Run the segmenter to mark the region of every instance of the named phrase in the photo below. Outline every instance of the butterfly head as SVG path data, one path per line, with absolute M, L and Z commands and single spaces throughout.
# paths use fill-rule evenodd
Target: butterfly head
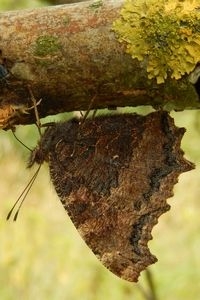
M 37 146 L 32 150 L 28 161 L 28 168 L 31 168 L 35 163 L 41 165 L 44 161 L 48 162 L 49 153 L 51 149 L 53 143 L 55 132 L 55 125 L 54 125 L 47 128 L 39 141 Z
M 76 136 L 78 131 L 79 123 L 78 119 L 75 118 L 71 120 L 63 123 L 62 122 L 58 123 L 51 123 L 51 125 L 47 127 L 47 128 L 44 133 L 41 137 L 39 141 L 37 146 L 31 151 L 31 154 L 28 161 L 28 168 L 30 168 L 36 163 L 40 165 L 45 161 L 48 162 L 49 160 L 49 155 L 54 148 L 60 141 L 61 140 L 69 140 L 73 141 L 74 136 Z

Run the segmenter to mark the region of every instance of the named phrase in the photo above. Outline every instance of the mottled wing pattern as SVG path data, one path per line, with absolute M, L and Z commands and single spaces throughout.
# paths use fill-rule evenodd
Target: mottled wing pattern
M 63 204 L 74 224 L 87 244 L 106 267 L 121 278 L 131 281 L 137 281 L 140 272 L 157 260 L 150 252 L 148 248 L 148 241 L 152 238 L 151 233 L 153 227 L 158 221 L 158 217 L 169 209 L 166 199 L 174 195 L 172 191 L 180 173 L 191 170 L 193 166 L 183 158 L 183 153 L 180 149 L 180 144 L 184 131 L 183 127 L 179 129 L 174 126 L 173 119 L 165 112 L 160 111 L 144 116 L 132 114 L 105 116 L 87 120 L 81 125 L 72 121 L 62 123 L 57 131 L 57 142 L 51 144 L 49 155 L 49 161 L 51 178 L 57 192 Z

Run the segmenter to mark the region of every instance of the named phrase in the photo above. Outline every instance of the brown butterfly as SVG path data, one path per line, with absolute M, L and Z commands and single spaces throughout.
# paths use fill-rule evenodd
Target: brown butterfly
M 144 116 L 133 114 L 122 114 L 110 116 L 103 116 L 85 120 L 82 124 L 76 119 L 61 123 L 56 123 L 46 129 L 36 148 L 32 151 L 29 162 L 29 167 L 36 163 L 40 165 L 45 161 L 49 163 L 51 179 L 63 205 L 74 224 L 87 244 L 104 265 L 115 274 L 126 280 L 137 281 L 141 271 L 158 259 L 149 252 L 148 241 L 152 239 L 151 232 L 153 227 L 158 221 L 159 216 L 171 208 L 165 200 L 173 195 L 172 191 L 180 173 L 188 171 L 194 168 L 193 164 L 183 158 L 183 152 L 180 148 L 181 139 L 185 131 L 184 129 L 175 127 L 173 120 L 166 112 L 160 111 Z

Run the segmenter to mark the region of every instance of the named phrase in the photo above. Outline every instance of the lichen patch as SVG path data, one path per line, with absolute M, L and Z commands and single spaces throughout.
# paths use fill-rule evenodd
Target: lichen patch
M 130 54 L 133 58 L 137 58 L 138 60 L 147 62 L 148 79 L 156 78 L 158 84 L 163 82 L 169 77 L 179 79 L 185 74 L 191 73 L 200 59 L 200 2 L 197 0 L 187 0 L 183 1 L 175 0 L 158 0 L 126 0 L 124 6 L 121 11 L 120 16 L 113 24 L 113 28 L 118 37 L 119 41 L 126 44 L 126 52 Z

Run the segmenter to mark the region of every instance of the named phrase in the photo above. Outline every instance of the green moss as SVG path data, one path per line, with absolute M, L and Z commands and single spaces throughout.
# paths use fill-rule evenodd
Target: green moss
M 163 83 L 168 76 L 172 78 L 179 79 L 185 74 L 189 74 L 200 60 L 200 12 L 199 7 L 200 1 L 196 0 L 159 0 L 126 0 L 124 7 L 121 11 L 120 18 L 115 21 L 113 25 L 114 30 L 117 34 L 120 42 L 125 42 L 127 46 L 126 51 L 134 58 L 147 63 L 147 71 L 149 79 L 156 78 L 158 83 Z
M 89 8 L 93 9 L 94 10 L 98 9 L 103 6 L 103 1 L 101 0 L 97 0 L 97 1 L 93 3 L 90 5 L 89 4 Z
M 36 41 L 34 52 L 34 55 L 43 57 L 49 55 L 51 55 L 57 52 L 61 49 L 61 45 L 58 38 L 53 36 L 47 35 L 43 35 L 45 36 L 40 36 Z
M 70 22 L 71 21 L 69 16 L 65 15 L 67 16 L 64 16 L 62 20 L 64 25 L 68 25 Z

